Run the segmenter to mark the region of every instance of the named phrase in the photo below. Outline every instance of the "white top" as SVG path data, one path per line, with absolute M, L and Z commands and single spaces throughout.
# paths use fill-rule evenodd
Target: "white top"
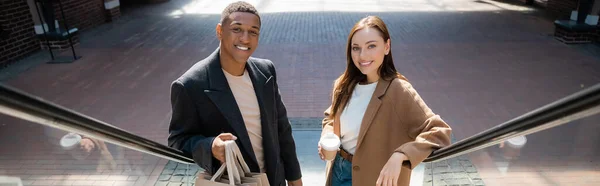
M 355 87 L 350 99 L 347 104 L 340 117 L 340 121 L 341 143 L 343 148 L 350 153 L 353 154 L 355 153 L 358 137 L 362 121 L 367 108 L 371 98 L 376 88 L 377 82 L 364 85 L 357 84 Z
M 256 156 L 260 169 L 262 173 L 266 172 L 264 160 L 264 156 L 262 138 L 262 132 L 260 114 L 260 110 L 258 102 L 252 82 L 247 71 L 246 70 L 242 76 L 234 76 L 223 70 L 223 71 L 239 108 L 249 136 L 252 146 L 254 152 Z

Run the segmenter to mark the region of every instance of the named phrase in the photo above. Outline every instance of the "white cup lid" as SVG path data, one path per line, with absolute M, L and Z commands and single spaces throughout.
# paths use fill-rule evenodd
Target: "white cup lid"
M 82 138 L 80 135 L 73 133 L 69 133 L 61 138 L 60 143 L 61 146 L 66 150 L 70 150 L 78 146 Z
M 339 148 L 340 144 L 340 140 L 338 136 L 333 133 L 329 132 L 330 133 L 327 133 L 321 138 L 320 143 L 322 149 L 330 151 L 336 150 Z
M 509 145 L 512 145 L 510 146 L 518 148 L 524 146 L 526 144 L 527 140 L 524 136 L 520 136 L 512 138 L 511 138 L 507 140 Z

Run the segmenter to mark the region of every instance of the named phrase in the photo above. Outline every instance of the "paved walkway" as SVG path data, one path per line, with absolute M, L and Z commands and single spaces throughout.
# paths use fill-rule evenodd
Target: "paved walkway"
M 582 89 L 600 82 L 600 56 L 596 47 L 580 47 L 564 45 L 552 38 L 553 29 L 551 21 L 538 17 L 534 10 L 502 1 L 438 0 L 336 1 L 262 0 L 256 1 L 263 17 L 260 45 L 254 56 L 272 59 L 276 66 L 282 95 L 295 128 L 315 128 L 330 102 L 329 98 L 332 82 L 344 69 L 345 59 L 344 48 L 348 32 L 355 22 L 366 15 L 378 15 L 384 19 L 392 33 L 392 46 L 398 70 L 408 77 L 431 108 L 440 115 L 453 127 L 456 139 L 460 140 Z M 72 64 L 44 64 L 45 53 L 23 60 L 21 64 L 2 71 L 4 83 L 112 124 L 138 135 L 166 144 L 169 113 L 169 84 L 197 61 L 205 57 L 217 47 L 218 43 L 214 35 L 214 28 L 219 18 L 218 12 L 227 1 L 183 0 L 171 0 L 170 2 L 123 10 L 123 16 L 119 21 L 100 26 L 83 34 L 76 51 L 84 57 Z M 76 161 L 55 144 L 64 133 L 0 115 L 0 175 L 20 176 L 27 185 L 35 184 L 46 185 L 152 185 L 159 179 L 168 161 L 114 147 L 110 151 L 121 156 L 114 170 L 97 169 L 97 161 Z M 528 161 L 519 165 L 538 168 L 525 172 L 546 175 L 548 171 L 575 164 L 557 164 L 548 168 L 542 160 L 565 159 L 555 149 L 567 150 L 570 162 L 596 161 L 593 157 L 600 157 L 597 128 L 587 123 L 597 123 L 597 117 L 564 128 L 553 130 L 528 138 Z M 313 161 L 315 144 L 307 142 L 306 146 L 299 146 L 307 180 L 316 181 L 320 179 L 320 162 Z M 471 159 L 479 171 L 484 182 L 489 185 L 506 179 L 495 172 L 484 173 L 485 167 L 498 168 L 489 157 L 472 155 Z M 600 165 L 587 163 L 587 167 L 575 166 L 583 170 L 578 178 L 590 183 L 598 180 L 592 177 Z M 548 140 L 557 146 L 552 149 L 546 148 Z

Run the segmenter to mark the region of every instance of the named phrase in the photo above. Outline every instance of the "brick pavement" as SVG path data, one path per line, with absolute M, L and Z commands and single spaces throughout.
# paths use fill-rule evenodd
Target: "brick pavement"
M 452 125 L 457 139 L 462 139 L 598 82 L 600 78 L 600 57 L 592 52 L 586 52 L 577 47 L 564 45 L 551 38 L 552 23 L 518 6 L 491 1 L 425 1 L 421 0 L 401 1 L 387 1 L 385 6 L 368 6 L 351 2 L 331 1 L 321 2 L 288 0 L 284 1 L 263 1 L 263 27 L 259 48 L 254 56 L 269 58 L 276 63 L 281 92 L 292 120 L 301 121 L 295 128 L 314 128 L 328 105 L 332 82 L 344 69 L 344 48 L 347 33 L 355 21 L 368 14 L 379 15 L 384 19 L 392 32 L 392 43 L 397 69 L 408 77 L 431 108 Z M 37 66 L 11 68 L 22 72 L 4 79 L 7 84 L 158 142 L 166 143 L 169 112 L 169 83 L 194 63 L 211 53 L 218 44 L 214 36 L 214 28 L 219 15 L 202 13 L 201 7 L 195 14 L 180 14 L 176 12 L 188 9 L 195 10 L 191 0 L 173 0 L 166 3 L 145 6 L 129 10 L 125 9 L 120 20 L 82 33 L 78 53 L 84 57 L 72 64 L 43 64 L 39 62 L 23 62 Z M 17 164 L 41 160 L 60 160 L 63 155 L 51 154 L 57 150 L 37 142 L 49 141 L 44 127 L 1 116 L 2 125 L 0 129 L 5 140 L 0 141 L 0 174 L 22 175 L 28 184 L 60 184 L 75 180 L 71 178 L 50 182 L 50 176 L 74 174 L 60 167 L 45 169 Z M 125 157 L 138 162 L 139 172 L 128 176 L 151 182 L 158 180 L 166 162 L 139 154 Z M 78 178 L 92 185 L 98 181 L 123 181 L 121 177 L 96 179 L 97 177 Z M 579 140 L 579 144 L 598 150 L 597 141 Z M 572 154 L 582 149 L 571 149 L 569 143 L 561 143 L 558 149 L 568 148 Z M 534 148 L 535 155 L 542 156 L 547 149 Z M 560 131 L 548 132 L 547 136 L 561 135 Z M 282 3 L 296 3 L 295 6 L 281 7 Z M 280 12 L 290 7 L 298 9 L 285 13 Z M 580 126 L 567 128 L 577 131 Z M 588 134 L 596 138 L 597 134 Z

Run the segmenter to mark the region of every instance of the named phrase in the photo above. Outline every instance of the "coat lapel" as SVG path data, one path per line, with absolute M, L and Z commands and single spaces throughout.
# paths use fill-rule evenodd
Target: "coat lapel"
M 268 87 L 269 86 L 264 86 L 271 83 L 272 83 L 272 76 L 268 76 L 264 73 L 256 65 L 253 61 L 249 60 L 246 65 L 246 70 L 248 71 L 250 78 L 252 81 L 255 92 L 261 111 L 265 109 L 262 105 L 262 104 L 264 97 L 264 89 Z
M 259 104 L 260 112 L 264 158 L 266 169 L 268 175 L 278 175 L 281 170 L 279 170 L 278 161 L 279 157 L 275 156 L 279 150 L 279 144 L 277 143 L 278 127 L 276 111 L 275 94 L 274 95 L 275 84 L 273 75 L 268 71 L 268 67 L 264 66 L 255 61 L 252 58 L 248 60 L 246 67 L 252 81 L 256 96 Z
M 220 63 L 219 48 L 211 54 L 207 72 L 208 73 L 209 85 L 210 89 L 204 90 L 205 94 L 209 97 L 226 119 L 234 131 L 244 149 L 250 156 L 255 163 L 256 161 L 256 157 L 253 151 L 249 136 L 237 103 L 224 74 Z
M 269 97 L 269 95 L 265 96 L 265 89 L 269 88 L 273 88 L 273 77 L 268 73 L 263 72 L 252 60 L 248 60 L 247 65 L 246 63 L 246 68 L 252 81 L 255 92 L 259 105 L 261 117 L 261 124 L 263 131 L 263 139 L 265 135 L 271 134 L 269 131 L 274 130 L 267 127 L 270 122 L 270 116 L 274 108 L 265 107 L 272 104 L 265 104 Z M 267 129 L 267 131 L 264 130 Z
M 381 97 L 386 94 L 385 93 L 391 82 L 392 81 L 381 79 L 380 79 L 372 96 L 366 110 L 361 123 L 357 143 L 357 149 L 359 148 L 361 143 L 365 136 L 374 118 L 380 107 L 382 102 Z

